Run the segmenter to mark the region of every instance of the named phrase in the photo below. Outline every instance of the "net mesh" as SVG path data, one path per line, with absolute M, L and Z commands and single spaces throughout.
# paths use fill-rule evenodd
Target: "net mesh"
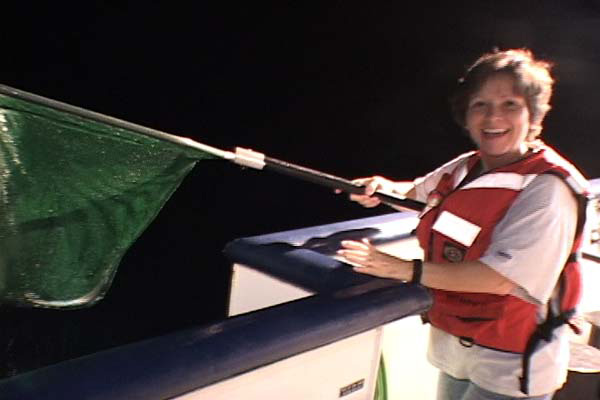
M 209 154 L 82 115 L 5 94 L 0 94 L 0 303 L 53 308 L 79 307 L 93 304 L 102 298 L 109 287 L 122 256 L 149 224 L 197 161 L 204 158 L 215 158 Z

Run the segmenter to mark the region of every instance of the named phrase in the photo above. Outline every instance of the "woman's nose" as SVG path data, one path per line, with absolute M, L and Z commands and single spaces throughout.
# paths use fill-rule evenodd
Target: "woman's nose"
M 500 108 L 492 105 L 486 109 L 486 112 L 485 117 L 492 120 L 493 119 L 498 119 L 502 117 L 502 113 Z

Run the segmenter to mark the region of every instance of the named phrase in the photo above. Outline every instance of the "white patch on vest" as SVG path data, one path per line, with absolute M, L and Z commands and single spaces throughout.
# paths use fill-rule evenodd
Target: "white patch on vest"
M 468 247 L 470 247 L 478 235 L 481 230 L 481 227 L 447 211 L 443 211 L 438 218 L 432 228 L 434 230 Z
M 535 174 L 528 174 L 524 175 L 516 173 L 499 172 L 497 173 L 484 174 L 461 188 L 462 189 L 487 188 L 499 188 L 515 190 L 521 191 L 539 175 Z

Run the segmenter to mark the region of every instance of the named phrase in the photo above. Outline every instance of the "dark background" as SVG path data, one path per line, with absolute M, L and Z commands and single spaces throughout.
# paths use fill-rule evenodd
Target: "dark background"
M 581 167 L 588 177 L 600 177 L 596 155 L 600 142 L 596 132 L 600 119 L 600 1 L 573 0 L 569 1 L 478 1 L 426 2 L 305 1 L 290 2 L 195 2 L 194 6 L 171 2 L 87 2 L 67 8 L 52 2 L 22 7 L 2 5 L 0 83 L 166 132 L 188 137 L 225 150 L 246 146 L 274 157 L 349 178 L 379 174 L 395 179 L 413 179 L 472 147 L 452 121 L 447 106 L 447 97 L 467 65 L 496 46 L 500 48 L 528 47 L 541 57 L 555 62 L 556 92 L 544 132 L 545 139 Z M 92 309 L 60 311 L 0 308 L 0 376 L 8 376 L 55 362 L 115 346 L 218 320 L 225 316 L 231 265 L 221 254 L 224 245 L 235 238 L 359 218 L 390 211 L 385 209 L 365 210 L 324 188 L 270 173 L 243 169 L 223 161 L 202 161 L 196 166 L 156 219 L 125 257 L 107 297 Z

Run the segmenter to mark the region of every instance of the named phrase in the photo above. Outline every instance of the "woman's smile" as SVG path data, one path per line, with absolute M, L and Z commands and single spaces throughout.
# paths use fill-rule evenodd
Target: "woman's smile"
M 483 136 L 487 139 L 491 139 L 499 137 L 504 135 L 509 132 L 508 131 L 507 129 L 484 129 L 483 132 Z

